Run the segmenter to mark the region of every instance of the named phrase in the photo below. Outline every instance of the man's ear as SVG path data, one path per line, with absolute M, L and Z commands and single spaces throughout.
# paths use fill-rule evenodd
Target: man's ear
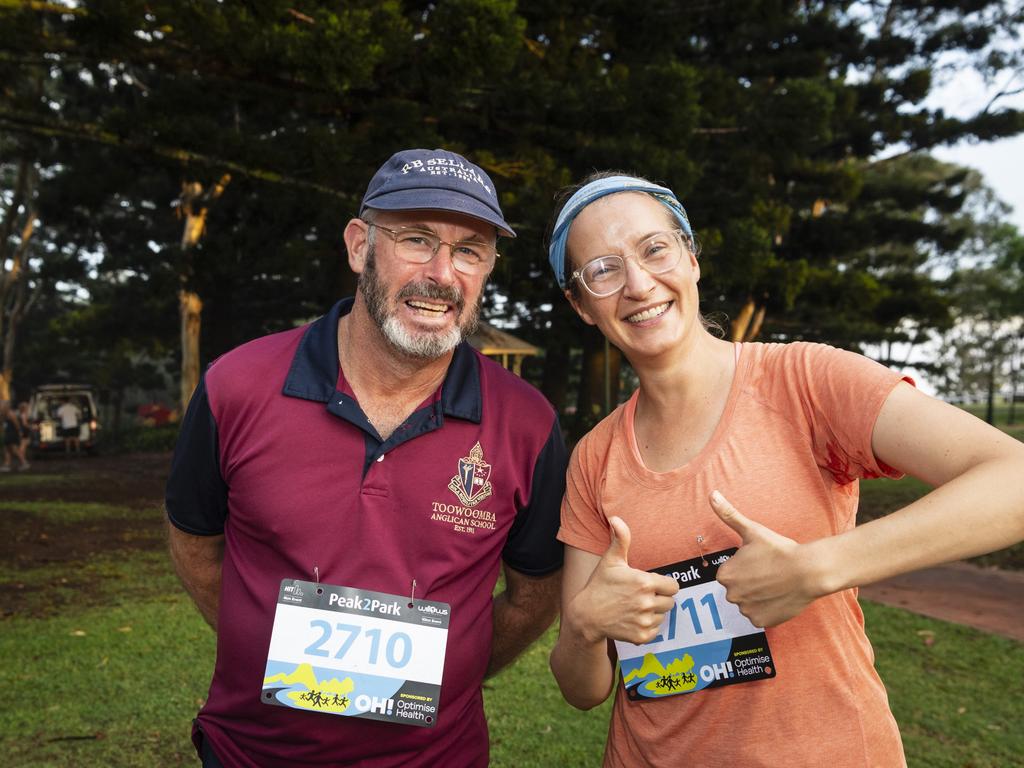
M 596 321 L 593 318 L 582 305 L 582 303 L 575 298 L 570 290 L 565 290 L 564 295 L 576 312 L 584 322 L 590 325 L 596 325 Z
M 344 240 L 346 247 L 349 266 L 356 275 L 363 273 L 369 248 L 369 225 L 361 219 L 353 218 L 347 224 L 344 231 Z

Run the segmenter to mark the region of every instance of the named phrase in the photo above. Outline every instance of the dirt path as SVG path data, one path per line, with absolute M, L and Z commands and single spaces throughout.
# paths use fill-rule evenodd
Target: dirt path
M 955 563 L 909 574 L 861 589 L 862 598 L 1024 641 L 1024 572 L 983 568 L 965 563 Z M 38 481 L 18 484 L 16 472 L 9 483 L 0 475 L 0 500 L 99 502 L 143 510 L 153 510 L 162 507 L 164 485 L 170 464 L 170 453 L 156 453 L 92 457 L 52 457 L 39 459 L 26 474 L 36 476 Z M 155 535 L 135 537 L 124 520 L 100 519 L 74 530 L 54 531 L 31 515 L 4 515 L 5 538 L 0 542 L 0 560 L 13 561 L 22 566 L 72 560 L 111 546 L 123 546 L 126 537 L 135 539 L 134 546 L 153 547 L 163 546 L 162 539 Z
M 907 574 L 861 588 L 860 596 L 865 599 L 890 605 L 934 618 L 967 625 L 988 632 L 1003 635 L 1024 642 L 1024 572 L 1005 571 L 958 562 Z

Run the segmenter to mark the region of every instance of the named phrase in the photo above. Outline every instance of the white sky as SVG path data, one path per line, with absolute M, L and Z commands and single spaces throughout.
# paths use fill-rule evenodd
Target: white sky
M 941 160 L 975 168 L 981 172 L 987 185 L 995 190 L 999 198 L 1013 207 L 1010 219 L 1020 231 L 1024 233 L 1024 134 L 1015 137 L 995 142 L 971 145 L 961 144 L 955 147 L 937 147 L 930 153 Z
M 987 185 L 995 190 L 1000 199 L 1014 207 L 1009 219 L 1024 233 L 1024 134 L 1000 141 L 974 144 L 962 143 L 954 147 L 936 147 L 930 153 L 941 160 L 975 168 L 981 172 Z M 1005 77 L 998 82 L 998 87 L 986 85 L 976 73 L 964 72 L 959 74 L 927 102 L 928 106 L 942 106 L 949 115 L 963 118 L 981 110 L 1000 88 L 1011 90 L 1024 87 L 1024 81 L 1019 76 L 1014 82 Z M 996 107 L 1024 109 L 1024 92 L 998 101 Z

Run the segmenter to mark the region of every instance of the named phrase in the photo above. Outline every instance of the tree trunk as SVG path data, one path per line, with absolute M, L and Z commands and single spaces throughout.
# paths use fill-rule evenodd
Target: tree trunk
M 570 350 L 568 345 L 563 343 L 556 343 L 556 338 L 553 334 L 545 348 L 541 388 L 542 392 L 560 415 L 564 412 L 567 397 L 569 368 L 569 358 Z
M 760 304 L 751 296 L 749 296 L 737 316 L 730 324 L 730 340 L 734 342 L 747 342 L 754 341 L 761 331 L 767 308 L 767 295 Z
M 27 289 L 29 264 L 28 257 L 29 245 L 35 231 L 36 213 L 32 200 L 37 178 L 34 166 L 26 158 L 22 158 L 19 167 L 14 196 L 5 212 L 5 217 L 0 235 L 4 238 L 0 244 L 0 342 L 2 349 L 0 356 L 0 400 L 11 400 L 13 391 L 14 359 L 19 323 L 32 302 Z M 25 216 L 17 246 L 12 253 L 8 253 L 8 243 L 14 229 L 23 201 L 25 201 Z
M 199 380 L 200 364 L 199 354 L 202 302 L 198 294 L 188 288 L 192 277 L 193 268 L 191 253 L 205 232 L 207 215 L 210 205 L 222 195 L 231 178 L 230 174 L 225 174 L 209 189 L 205 190 L 199 182 L 183 182 L 181 195 L 177 209 L 178 216 L 184 218 L 181 246 L 183 257 L 179 277 L 182 287 L 179 292 L 179 310 L 181 326 L 181 374 L 180 381 L 181 411 L 183 415 Z
M 743 341 L 755 312 L 756 306 L 753 297 L 748 297 L 736 318 L 733 319 L 730 325 L 730 340 L 734 342 Z
M 585 428 L 590 427 L 617 405 L 619 394 L 619 382 L 621 363 L 621 352 L 615 347 L 606 343 L 604 337 L 596 328 L 588 326 L 583 341 L 583 356 L 580 386 L 577 403 L 577 412 L 581 419 L 581 426 Z M 606 409 L 606 390 L 609 398 Z
M 758 307 L 743 339 L 743 341 L 748 342 L 756 340 L 761 330 L 766 312 L 766 303 Z
M 183 414 L 187 407 L 193 393 L 198 384 L 200 371 L 199 344 L 202 304 L 198 294 L 183 289 L 179 293 L 179 305 L 181 325 L 181 408 Z
M 1017 384 L 1021 362 L 1020 355 L 1020 339 L 1016 339 L 1016 343 L 1017 349 L 1014 350 L 1011 358 L 1010 381 L 1010 399 L 1007 420 L 1007 426 L 1014 426 L 1016 421 Z

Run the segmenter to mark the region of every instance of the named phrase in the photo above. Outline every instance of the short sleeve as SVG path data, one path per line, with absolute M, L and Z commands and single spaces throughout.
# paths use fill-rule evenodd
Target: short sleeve
M 576 446 L 570 459 L 566 485 L 566 490 L 561 509 L 561 525 L 558 537 L 563 542 L 578 549 L 596 554 L 605 552 L 611 540 L 610 526 L 601 507 L 599 491 L 604 462 L 594 455 L 594 444 L 597 434 L 596 430 L 587 435 Z
M 503 559 L 508 566 L 519 572 L 529 575 L 539 576 L 558 570 L 563 564 L 563 547 L 556 537 L 559 519 L 559 506 L 564 493 L 567 452 L 557 419 L 553 419 L 553 423 L 548 437 L 536 461 L 531 486 L 531 494 L 528 503 L 518 511 L 502 554 Z
M 805 406 L 816 462 L 831 474 L 837 484 L 845 485 L 855 480 L 883 477 L 899 478 L 902 473 L 878 460 L 874 455 L 871 442 L 874 426 L 883 405 L 894 388 L 902 381 L 914 384 L 913 380 L 859 354 L 818 344 L 791 345 L 801 348 Z
M 227 488 L 220 471 L 217 425 L 210 408 L 204 374 L 193 395 L 182 423 L 175 449 L 165 495 L 166 510 L 170 522 L 182 531 L 195 535 L 217 535 L 222 533 L 227 516 Z

